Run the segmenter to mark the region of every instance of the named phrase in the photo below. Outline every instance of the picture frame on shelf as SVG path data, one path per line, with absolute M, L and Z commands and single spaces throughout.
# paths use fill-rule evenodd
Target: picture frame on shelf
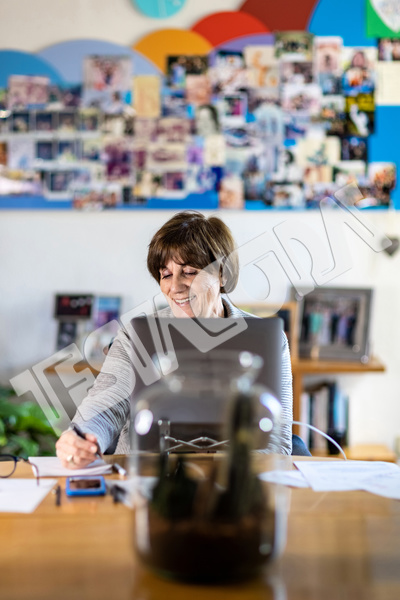
M 298 357 L 298 303 L 294 300 L 280 305 L 265 303 L 255 303 L 239 304 L 238 308 L 245 311 L 262 318 L 279 317 L 283 320 L 283 329 L 288 339 L 291 358 L 296 360 Z
M 319 287 L 304 295 L 293 291 L 292 295 L 299 304 L 299 357 L 320 360 L 357 361 L 364 363 L 369 363 L 369 336 L 373 290 L 369 288 L 345 288 Z

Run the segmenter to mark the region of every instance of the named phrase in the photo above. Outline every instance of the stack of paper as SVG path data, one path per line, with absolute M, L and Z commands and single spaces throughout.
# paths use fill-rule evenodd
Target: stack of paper
M 110 465 L 105 463 L 102 459 L 98 459 L 91 463 L 88 467 L 81 469 L 70 469 L 63 467 L 61 462 L 58 457 L 30 457 L 29 460 L 32 464 L 36 465 L 38 469 L 40 478 L 43 477 L 52 477 L 56 476 L 59 477 L 95 475 L 110 473 L 112 469 Z
M 8 478 L 6 479 L 0 479 L 0 512 L 6 512 L 29 513 L 33 512 L 55 484 L 57 483 L 57 479 L 49 479 L 44 481 L 40 481 L 39 487 L 35 479 L 24 479 Z
M 378 461 L 296 461 L 294 463 L 306 481 L 314 491 L 339 491 L 362 490 L 393 499 L 400 499 L 400 469 L 396 464 Z

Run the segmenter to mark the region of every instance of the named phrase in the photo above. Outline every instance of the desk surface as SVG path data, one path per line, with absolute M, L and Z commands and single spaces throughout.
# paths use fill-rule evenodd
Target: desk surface
M 282 558 L 267 568 L 263 577 L 246 583 L 224 586 L 193 586 L 160 579 L 140 565 L 133 552 L 131 511 L 121 504 L 113 504 L 111 497 L 68 499 L 63 494 L 61 507 L 57 507 L 50 493 L 32 515 L 0 514 L 0 597 L 5 600 L 69 600 L 73 599 L 94 600 L 205 600 L 322 600 L 398 600 L 400 596 L 400 503 L 363 492 L 316 493 L 308 489 L 293 489 L 291 493 L 291 509 L 289 517 L 287 546 Z M 31 476 L 30 468 L 19 463 L 16 476 Z

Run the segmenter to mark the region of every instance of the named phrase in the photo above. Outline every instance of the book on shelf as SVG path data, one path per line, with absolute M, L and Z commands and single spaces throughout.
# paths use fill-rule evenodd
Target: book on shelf
M 339 387 L 335 381 L 322 381 L 307 387 L 301 397 L 301 423 L 308 423 L 313 426 L 326 433 L 342 446 L 347 444 L 348 422 L 348 398 Z M 337 454 L 338 450 L 332 443 L 315 431 L 311 430 L 304 425 L 300 427 L 300 435 L 308 446 L 310 450 L 323 451 L 328 451 L 329 454 Z

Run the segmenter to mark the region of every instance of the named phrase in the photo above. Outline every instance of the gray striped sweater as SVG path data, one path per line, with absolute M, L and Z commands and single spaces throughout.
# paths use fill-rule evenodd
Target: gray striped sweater
M 102 368 L 93 386 L 79 407 L 73 419 L 85 432 L 96 434 L 102 452 L 114 444 L 117 438 L 116 454 L 128 454 L 130 450 L 129 436 L 130 414 L 130 401 L 134 384 L 134 375 L 129 355 L 133 345 L 125 329 L 120 329 L 112 345 Z M 291 454 L 292 442 L 291 428 L 293 399 L 292 392 L 292 375 L 288 342 L 285 334 L 282 332 L 282 387 L 281 392 L 283 425 L 281 450 L 282 454 Z M 253 317 L 255 316 L 240 310 L 225 297 L 222 300 L 227 317 Z M 168 307 L 157 312 L 157 317 L 173 317 L 172 310 Z

